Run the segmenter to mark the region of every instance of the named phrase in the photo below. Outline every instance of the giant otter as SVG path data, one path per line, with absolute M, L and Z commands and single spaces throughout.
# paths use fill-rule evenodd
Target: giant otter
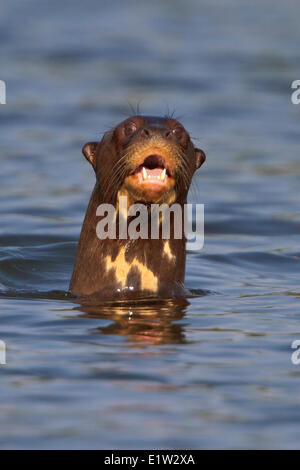
M 185 265 L 185 237 L 176 240 L 172 228 L 170 232 L 170 239 L 164 239 L 160 231 L 158 239 L 123 239 L 118 234 L 116 239 L 99 239 L 95 230 L 100 217 L 96 214 L 98 205 L 105 203 L 113 204 L 118 212 L 119 196 L 127 196 L 128 204 L 141 203 L 150 208 L 151 204 L 171 204 L 176 203 L 182 206 L 186 203 L 188 192 L 194 172 L 202 165 L 206 158 L 204 152 L 194 146 L 188 133 L 179 121 L 173 118 L 135 115 L 122 122 L 110 131 L 106 132 L 100 142 L 90 142 L 84 145 L 83 154 L 93 167 L 96 175 L 96 183 L 90 199 L 83 225 L 77 250 L 77 254 L 69 290 L 76 296 L 85 297 L 95 296 L 100 299 L 129 299 L 155 297 L 174 297 L 184 295 L 188 292 L 184 287 Z M 175 222 L 171 216 L 171 225 Z

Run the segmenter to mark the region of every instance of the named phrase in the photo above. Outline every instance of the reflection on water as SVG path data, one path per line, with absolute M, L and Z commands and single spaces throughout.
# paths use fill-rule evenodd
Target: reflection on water
M 173 323 L 182 319 L 187 308 L 191 304 L 185 299 L 171 299 L 166 301 L 148 303 L 146 301 L 144 305 L 132 305 L 86 306 L 81 306 L 74 309 L 83 312 L 80 316 L 84 318 L 91 318 L 108 319 L 114 322 L 104 327 L 93 328 L 93 333 L 123 336 L 130 343 L 165 345 L 163 344 L 182 344 L 186 343 L 183 324 L 179 324 Z
M 97 0 L 58 2 L 9 0 L 1 5 L 0 30 L 1 79 L 7 83 L 7 105 L 0 105 L 0 221 L 0 337 L 7 345 L 7 364 L 0 367 L 0 448 L 149 448 L 299 448 L 300 394 L 300 368 L 291 363 L 292 341 L 300 339 L 299 308 L 300 236 L 299 187 L 300 105 L 292 105 L 290 83 L 299 78 L 299 5 L 292 0 L 283 2 L 223 0 L 155 0 L 151 2 L 101 2 Z M 205 245 L 202 251 L 187 253 L 186 287 L 194 294 L 187 299 L 126 304 L 81 305 L 67 293 L 79 233 L 94 181 L 93 171 L 80 153 L 84 142 L 98 140 L 104 131 L 124 119 L 128 101 L 146 114 L 162 114 L 172 109 L 208 156 L 190 191 L 190 201 L 205 204 Z

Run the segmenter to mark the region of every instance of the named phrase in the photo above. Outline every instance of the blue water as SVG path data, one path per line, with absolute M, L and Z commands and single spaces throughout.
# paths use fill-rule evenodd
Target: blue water
M 291 104 L 291 82 L 299 78 L 299 2 L 217 0 L 87 1 L 58 2 L 10 0 L 1 5 L 0 30 L 0 77 L 7 85 L 7 105 L 0 105 L 0 337 L 7 345 L 7 364 L 0 366 L 0 448 L 112 448 L 300 448 L 300 367 L 291 363 L 291 341 L 300 338 L 300 250 L 299 243 L 300 221 L 299 196 L 300 176 L 299 145 L 300 106 Z M 151 303 L 116 307 L 105 304 L 94 307 L 82 307 L 66 294 L 73 265 L 77 240 L 94 180 L 93 171 L 81 154 L 81 147 L 87 141 L 99 139 L 106 129 L 121 121 L 130 112 L 128 102 L 146 114 L 164 114 L 168 108 L 176 114 L 208 157 L 194 182 L 194 193 L 205 206 L 205 248 L 188 254 L 186 285 L 198 295 L 188 301 Z

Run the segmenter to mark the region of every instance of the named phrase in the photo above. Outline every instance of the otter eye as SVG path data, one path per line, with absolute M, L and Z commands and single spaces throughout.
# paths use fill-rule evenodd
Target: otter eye
M 181 138 L 184 132 L 183 128 L 178 126 L 177 128 L 176 126 L 176 128 L 172 130 L 172 132 L 177 138 Z
M 126 136 L 128 136 L 134 133 L 137 129 L 137 127 L 135 123 L 134 122 L 130 122 L 126 124 L 124 128 L 124 132 Z

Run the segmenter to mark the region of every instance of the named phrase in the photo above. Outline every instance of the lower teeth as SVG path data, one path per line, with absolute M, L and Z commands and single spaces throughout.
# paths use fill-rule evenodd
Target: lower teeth
M 142 173 L 143 180 L 150 179 L 154 179 L 161 180 L 163 182 L 165 181 L 166 175 L 166 171 L 165 169 L 162 171 L 160 175 L 154 175 L 148 174 L 145 168 L 143 166 Z

